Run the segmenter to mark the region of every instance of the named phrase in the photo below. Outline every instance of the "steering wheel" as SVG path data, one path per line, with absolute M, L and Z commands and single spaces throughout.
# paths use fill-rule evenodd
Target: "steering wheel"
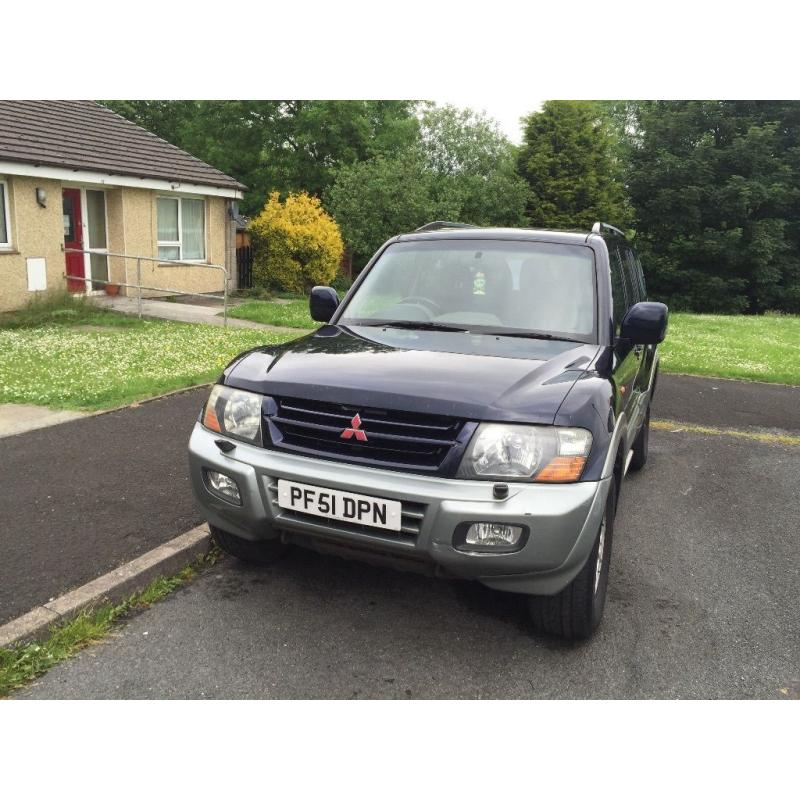
M 439 304 L 427 298 L 418 296 L 405 297 L 399 302 L 402 304 L 414 302 L 421 305 L 431 312 L 435 317 L 442 313 L 443 309 Z

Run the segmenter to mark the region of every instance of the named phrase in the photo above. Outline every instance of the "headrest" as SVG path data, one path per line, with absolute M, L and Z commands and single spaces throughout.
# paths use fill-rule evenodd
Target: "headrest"
M 484 252 L 480 259 L 474 259 L 473 263 L 476 271 L 480 271 L 484 273 L 486 280 L 486 289 L 487 295 L 505 293 L 510 293 L 513 288 L 513 278 L 507 261 L 496 253 Z

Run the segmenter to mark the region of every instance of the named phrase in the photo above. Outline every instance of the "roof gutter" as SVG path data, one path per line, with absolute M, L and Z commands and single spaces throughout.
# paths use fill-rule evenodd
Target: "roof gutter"
M 223 187 L 173 180 L 110 174 L 102 172 L 61 167 L 45 166 L 20 162 L 10 162 L 0 161 L 0 174 L 22 176 L 107 186 L 117 186 L 150 189 L 158 191 L 175 192 L 223 197 L 233 199 L 242 199 L 244 193 L 239 188 Z

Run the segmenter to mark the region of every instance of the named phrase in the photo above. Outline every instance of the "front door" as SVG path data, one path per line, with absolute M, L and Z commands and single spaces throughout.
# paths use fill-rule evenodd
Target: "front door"
M 83 232 L 81 204 L 81 190 L 76 188 L 65 188 L 62 190 L 63 206 L 64 245 L 66 251 L 83 249 Z M 85 273 L 85 260 L 83 252 L 66 252 L 66 274 L 79 279 L 67 279 L 67 286 L 69 292 L 86 292 Z

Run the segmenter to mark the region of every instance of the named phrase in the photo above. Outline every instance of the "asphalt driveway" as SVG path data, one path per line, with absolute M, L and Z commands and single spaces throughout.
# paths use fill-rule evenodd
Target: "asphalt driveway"
M 273 567 L 257 569 L 226 560 L 172 597 L 134 618 L 114 636 L 56 668 L 18 696 L 36 698 L 750 698 L 797 697 L 800 693 L 800 554 L 798 524 L 800 517 L 800 448 L 683 431 L 653 431 L 650 463 L 625 483 L 617 522 L 606 618 L 595 639 L 584 645 L 568 645 L 532 634 L 521 599 L 462 582 L 438 581 L 297 550 Z
M 783 385 L 677 375 L 660 375 L 653 405 L 653 416 L 694 424 L 771 431 L 783 431 L 800 435 L 800 388 Z
M 0 624 L 53 597 L 98 576 L 189 529 L 202 521 L 191 494 L 186 467 L 186 445 L 189 433 L 208 391 L 202 388 L 122 410 L 0 439 L 0 545 Z M 654 405 L 654 416 L 709 425 L 778 429 L 800 433 L 800 388 L 662 375 Z
M 189 434 L 209 390 L 202 388 L 111 413 L 89 417 L 0 439 L 0 624 L 68 590 L 82 584 L 194 527 L 202 521 L 194 502 L 188 479 L 186 450 Z

